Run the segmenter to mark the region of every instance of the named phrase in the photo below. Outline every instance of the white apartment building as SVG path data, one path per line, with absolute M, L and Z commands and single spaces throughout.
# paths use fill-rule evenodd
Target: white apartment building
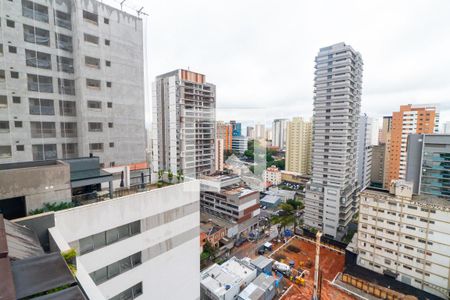
M 357 178 L 358 186 L 359 190 L 362 190 L 370 184 L 372 163 L 372 127 L 373 121 L 365 114 L 360 116 L 359 122 L 358 133 L 357 158 Z
M 347 233 L 348 226 L 357 209 L 356 189 L 357 127 L 361 100 L 362 68 L 363 62 L 360 54 L 350 46 L 343 43 L 321 48 L 316 58 L 314 109 L 313 122 L 312 173 L 311 182 L 306 186 L 304 224 L 321 230 L 329 237 L 340 239 Z
M 248 137 L 244 136 L 233 136 L 232 139 L 232 150 L 239 153 L 244 153 L 247 149 L 248 151 Z
M 428 195 L 424 196 L 413 195 L 412 183 L 397 180 L 391 184 L 390 191 L 368 188 L 360 193 L 359 223 L 357 237 L 357 264 L 363 267 L 382 274 L 389 274 L 397 280 L 445 299 L 450 298 L 450 284 L 448 279 L 450 270 L 450 205 L 447 200 Z
M 287 127 L 289 120 L 287 119 L 276 119 L 273 121 L 272 128 L 272 146 L 277 147 L 281 150 L 284 150 L 286 146 L 287 131 Z
M 199 181 L 190 181 L 149 191 L 78 207 L 54 213 L 54 227 L 49 229 L 51 249 L 57 251 L 64 251 L 72 248 L 77 251 L 76 264 L 76 277 L 89 299 L 101 300 L 106 299 L 193 299 L 200 299 L 200 282 L 198 274 L 200 269 L 199 246 L 199 226 L 200 222 L 199 205 Z M 176 288 L 173 287 L 176 279 Z
M 304 121 L 303 118 L 296 117 L 288 123 L 287 128 L 286 158 L 286 170 L 302 174 L 311 174 L 311 169 L 312 133 L 312 123 L 308 121 Z
M 216 88 L 214 84 L 206 83 L 204 75 L 190 71 L 180 69 L 156 77 L 156 81 L 153 84 L 153 157 L 153 170 L 171 170 L 175 175 L 180 169 L 186 177 L 194 178 L 214 172 L 215 168 L 215 138 L 216 133 L 215 126 Z
M 263 124 L 255 124 L 255 139 L 262 139 L 266 138 L 266 132 L 265 125 Z
M 264 170 L 262 175 L 264 182 L 269 182 L 274 185 L 278 185 L 281 184 L 282 180 L 281 179 L 281 172 L 277 167 L 273 166 L 271 166 Z
M 0 163 L 88 156 L 92 153 L 100 158 L 101 164 L 105 167 L 145 162 L 145 120 L 143 34 L 142 19 L 94 0 L 63 0 L 59 1 L 40 0 L 0 1 Z

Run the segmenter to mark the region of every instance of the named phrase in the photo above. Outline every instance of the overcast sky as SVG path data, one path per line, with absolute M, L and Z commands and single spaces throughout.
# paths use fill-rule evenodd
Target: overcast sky
M 130 6 L 138 7 L 142 4 L 149 15 L 146 21 L 146 26 L 149 85 L 156 75 L 180 68 L 186 68 L 206 75 L 206 80 L 217 85 L 217 119 L 264 120 L 283 117 L 312 116 L 314 60 L 319 48 L 340 42 L 345 42 L 361 53 L 364 61 L 362 101 L 362 111 L 373 117 L 388 115 L 399 108 L 400 104 L 437 104 L 441 113 L 441 121 L 450 120 L 450 1 L 284 1 L 263 1 L 159 0 L 127 0 Z

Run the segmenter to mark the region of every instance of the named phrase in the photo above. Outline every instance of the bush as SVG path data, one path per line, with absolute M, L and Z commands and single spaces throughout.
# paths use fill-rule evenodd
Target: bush
M 42 208 L 36 209 L 29 212 L 30 215 L 38 214 L 51 211 L 57 211 L 66 209 L 71 208 L 75 206 L 72 202 L 62 202 L 58 203 L 54 202 L 55 203 L 44 203 Z
M 163 182 L 162 181 L 158 181 L 157 183 L 157 187 L 160 188 L 163 186 Z

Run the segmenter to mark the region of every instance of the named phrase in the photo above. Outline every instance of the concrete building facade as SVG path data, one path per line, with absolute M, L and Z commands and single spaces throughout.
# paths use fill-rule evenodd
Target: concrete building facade
M 328 47 L 321 48 L 316 58 L 314 109 L 313 122 L 312 165 L 312 176 L 305 193 L 305 210 L 304 221 L 305 225 L 322 230 L 325 235 L 339 239 L 345 235 L 349 224 L 357 209 L 357 199 L 355 195 L 357 188 L 356 182 L 357 136 L 357 126 L 360 112 L 362 81 L 362 56 L 350 46 L 342 42 Z
M 33 1 L 26 0 L 0 2 L 1 27 L 0 57 L 0 159 L 2 163 L 88 156 L 92 153 L 100 158 L 103 167 L 145 162 L 145 121 L 143 31 L 142 19 L 94 0 L 82 1 L 49 1 L 45 0 Z
M 248 148 L 248 138 L 245 136 L 233 136 L 232 145 L 232 150 L 239 153 L 244 153 Z
M 216 137 L 218 139 L 223 139 L 224 143 L 224 150 L 231 151 L 232 149 L 232 125 L 224 122 L 222 121 L 217 121 L 216 126 L 216 132 L 217 130 Z
M 371 142 L 372 134 L 372 120 L 365 114 L 361 115 L 359 120 L 357 154 L 357 178 L 358 186 L 359 190 L 362 190 L 370 184 L 370 180 L 372 163 L 372 146 Z
M 411 134 L 408 136 L 407 155 L 407 165 L 406 180 L 414 183 L 414 193 L 424 195 L 431 195 L 449 199 L 450 201 L 450 134 Z
M 204 75 L 190 71 L 180 69 L 156 77 L 153 87 L 153 170 L 171 170 L 175 175 L 180 169 L 186 177 L 193 178 L 214 172 L 215 168 L 215 147 L 216 131 L 215 126 L 216 88 L 214 84 L 207 83 Z
M 228 232 L 229 236 L 237 236 L 241 235 L 245 236 L 258 226 L 258 217 L 260 213 L 260 192 L 252 190 L 243 185 L 239 176 L 235 175 L 218 175 L 216 176 L 205 176 L 201 181 L 201 210 L 207 213 L 218 217 L 232 224 L 238 224 L 237 232 L 232 233 Z
M 435 106 L 418 106 L 409 104 L 400 106 L 400 111 L 392 113 L 392 129 L 388 143 L 387 165 L 385 169 L 385 181 L 384 186 L 389 187 L 392 180 L 401 179 L 406 179 L 407 157 L 407 139 L 409 134 L 418 133 L 430 134 L 438 132 L 439 118 L 439 114 Z
M 200 268 L 199 247 L 200 243 L 199 236 L 199 181 L 190 181 L 149 191 L 78 207 L 54 213 L 54 226 L 49 229 L 51 250 L 65 251 L 71 248 L 76 250 L 77 280 L 90 299 L 200 299 L 200 282 L 198 274 Z M 183 278 L 174 290 L 172 278 L 174 274 Z
M 277 147 L 281 150 L 283 150 L 286 148 L 287 132 L 287 127 L 289 120 L 287 119 L 276 119 L 273 121 L 272 128 L 272 146 Z
M 262 175 L 263 179 L 264 182 L 268 182 L 272 184 L 273 185 L 277 185 L 281 184 L 281 172 L 277 167 L 273 166 L 271 166 L 264 170 Z
M 255 139 L 255 128 L 251 126 L 247 126 L 246 131 L 247 129 L 247 133 L 246 135 L 248 139 Z
M 379 187 L 379 188 L 383 187 L 384 181 L 384 172 L 385 154 L 386 144 L 380 144 L 372 147 L 372 164 L 370 174 L 370 185 L 372 186 Z
M 305 121 L 301 118 L 295 117 L 292 121 L 288 122 L 287 129 L 286 156 L 286 170 L 302 174 L 310 174 L 311 172 L 312 139 L 312 123 L 308 121 Z
M 360 203 L 356 253 L 358 253 L 357 264 L 363 267 L 379 273 L 387 275 L 412 286 L 445 299 L 450 296 L 450 287 L 448 276 L 450 269 L 450 228 L 449 224 L 450 216 L 450 208 L 448 200 L 430 196 L 413 195 L 413 187 L 411 183 L 399 180 L 392 183 L 390 191 L 368 188 L 360 193 Z

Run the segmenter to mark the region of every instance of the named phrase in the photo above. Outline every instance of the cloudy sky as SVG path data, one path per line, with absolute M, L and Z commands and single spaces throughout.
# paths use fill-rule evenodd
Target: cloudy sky
M 264 120 L 282 117 L 303 116 L 312 117 L 314 60 L 319 48 L 343 41 L 361 53 L 364 61 L 362 111 L 373 117 L 390 114 L 402 104 L 438 104 L 442 121 L 450 120 L 450 1 L 360 1 L 278 1 L 230 0 L 226 1 L 196 0 L 126 0 L 130 7 L 144 6 L 149 16 L 146 21 L 146 29 L 149 85 L 156 75 L 180 68 L 186 68 L 206 75 L 206 80 L 217 85 L 217 119 Z

